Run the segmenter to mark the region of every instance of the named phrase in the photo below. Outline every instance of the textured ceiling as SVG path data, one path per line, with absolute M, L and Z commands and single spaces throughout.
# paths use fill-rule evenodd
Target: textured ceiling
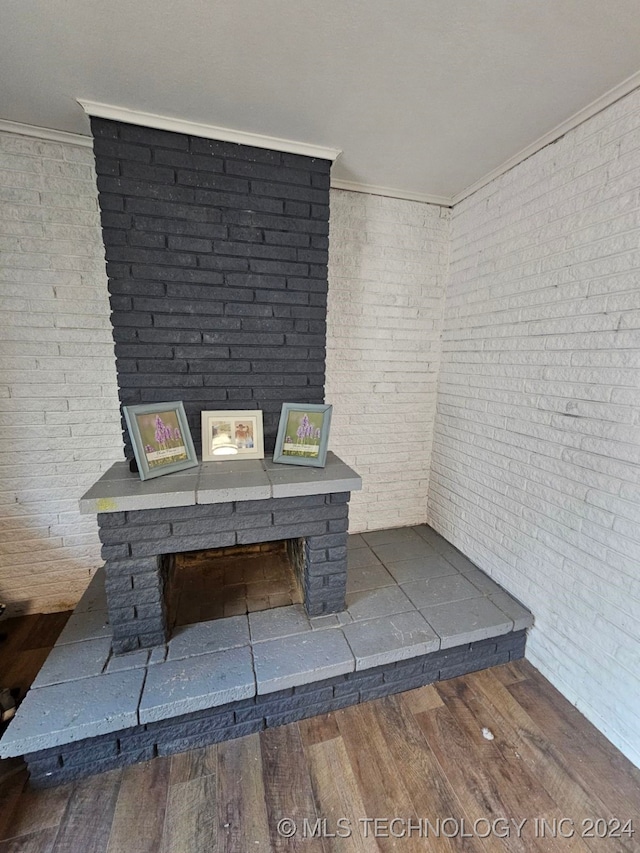
M 332 170 L 335 178 L 413 193 L 452 197 L 640 68 L 640 4 L 634 0 L 418 0 L 117 0 L 3 0 L 0 18 L 0 119 L 87 134 L 89 121 L 75 101 L 81 98 L 203 123 L 338 148 L 344 151 Z

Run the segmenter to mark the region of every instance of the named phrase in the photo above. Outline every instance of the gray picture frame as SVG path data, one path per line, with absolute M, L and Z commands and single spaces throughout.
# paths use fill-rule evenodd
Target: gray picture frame
M 273 463 L 318 467 L 325 467 L 333 405 L 328 404 L 283 403 L 273 456 Z M 298 430 L 313 430 L 313 434 L 305 435 Z M 303 420 L 306 415 L 309 426 L 305 427 Z
M 183 404 L 180 400 L 172 402 L 123 406 L 123 412 L 139 471 L 140 479 L 145 480 L 195 467 L 199 464 Z M 173 430 L 174 435 L 163 442 L 154 441 L 149 445 L 148 428 L 140 420 L 146 416 L 158 416 L 164 412 L 170 416 L 168 420 L 174 420 L 179 430 L 179 438 L 175 438 L 176 428 L 162 423 L 163 427 Z M 184 454 L 186 458 L 171 462 L 172 457 L 170 453 L 172 449 L 179 451 L 179 455 Z M 149 459 L 150 454 L 166 454 L 167 462 L 163 462 L 161 458 L 154 460 Z M 172 445 L 180 440 L 182 444 L 163 448 L 161 444 Z M 147 445 L 143 434 L 143 428 L 147 433 Z

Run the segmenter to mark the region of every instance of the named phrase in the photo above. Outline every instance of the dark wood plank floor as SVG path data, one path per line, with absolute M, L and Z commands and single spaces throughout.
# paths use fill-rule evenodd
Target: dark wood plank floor
M 312 853 L 451 851 L 482 853 L 489 851 L 640 851 L 640 772 L 606 741 L 529 663 L 518 662 L 210 747 L 102 774 L 78 783 L 38 792 L 29 787 L 26 769 L 17 761 L 0 764 L 0 853 L 247 853 L 251 851 L 308 851 Z M 66 613 L 6 621 L 8 640 L 0 645 L 0 683 L 25 690 L 65 622 Z

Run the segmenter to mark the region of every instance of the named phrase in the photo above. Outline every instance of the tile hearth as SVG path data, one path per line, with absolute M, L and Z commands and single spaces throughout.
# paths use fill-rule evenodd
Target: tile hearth
M 0 756 L 27 754 L 139 726 L 281 692 L 352 673 L 371 671 L 377 668 L 523 631 L 533 623 L 531 614 L 433 530 L 425 525 L 349 536 L 347 611 L 310 619 L 300 604 L 179 627 L 166 646 L 113 656 L 101 571 L 97 573 L 60 637 L 0 744 Z

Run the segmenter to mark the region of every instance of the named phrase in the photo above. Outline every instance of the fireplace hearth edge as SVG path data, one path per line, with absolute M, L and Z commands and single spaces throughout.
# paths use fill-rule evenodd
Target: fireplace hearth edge
M 422 537 L 424 554 L 443 553 L 478 589 L 469 603 L 469 614 L 486 614 L 483 619 L 462 620 L 454 630 L 434 632 L 414 604 L 395 601 L 394 616 L 380 617 L 380 595 L 403 598 L 401 589 L 376 589 L 350 597 L 349 610 L 341 614 L 308 619 L 299 605 L 187 626 L 165 646 L 121 656 L 111 655 L 111 631 L 107 619 L 103 569 L 97 572 L 0 744 L 0 756 L 25 755 L 35 787 L 54 785 L 102 771 L 247 734 L 520 658 L 524 653 L 527 629 L 534 623 L 531 614 L 430 528 L 422 527 L 386 532 L 391 542 L 405 536 Z M 362 555 L 361 536 L 350 537 L 350 555 Z

